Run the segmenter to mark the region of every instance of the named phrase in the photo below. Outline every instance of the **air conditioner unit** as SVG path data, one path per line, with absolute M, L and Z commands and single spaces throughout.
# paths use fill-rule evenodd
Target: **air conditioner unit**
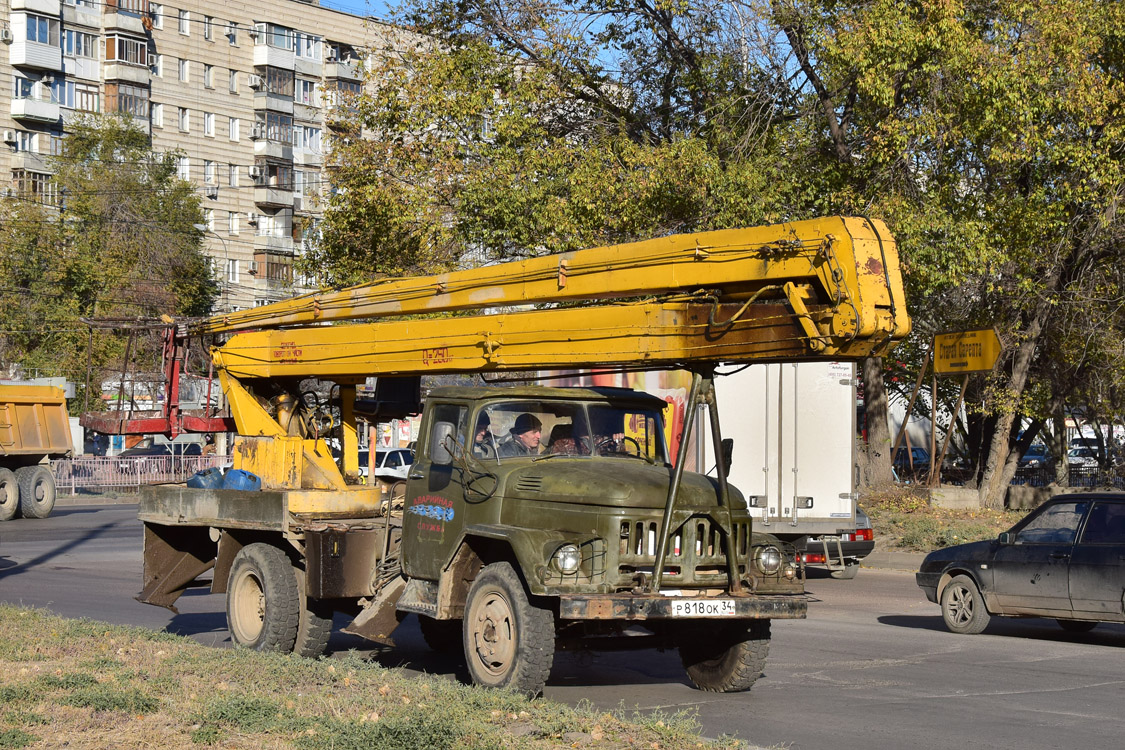
M 263 80 L 261 76 L 254 74 L 250 74 L 247 79 L 249 87 L 253 89 L 261 89 L 263 84 Z
M 258 140 L 264 138 L 266 134 L 265 131 L 265 127 L 263 123 L 255 123 L 252 129 L 250 136 L 251 140 Z
M 11 44 L 14 40 L 14 36 L 12 31 L 10 27 L 5 26 L 2 28 L 0 28 L 0 42 Z
M 52 75 L 45 75 L 41 77 L 40 81 L 43 85 L 48 86 L 52 86 L 55 82 L 55 77 Z
M 252 40 L 256 41 L 259 36 L 259 30 L 255 27 L 250 27 L 248 30 L 248 34 Z
M 248 273 L 251 275 L 256 275 L 258 272 L 258 261 L 248 261 Z
M 205 195 L 207 198 L 216 199 L 218 196 L 218 186 L 206 186 L 205 189 Z
M 3 141 L 6 143 L 16 143 L 17 139 L 16 132 L 13 130 L 3 130 Z
M 262 171 L 260 166 L 256 165 L 250 165 L 248 168 L 248 174 L 251 179 L 256 180 L 260 178 Z
M 252 226 L 257 226 L 259 219 L 258 214 L 252 212 L 247 214 L 247 222 Z

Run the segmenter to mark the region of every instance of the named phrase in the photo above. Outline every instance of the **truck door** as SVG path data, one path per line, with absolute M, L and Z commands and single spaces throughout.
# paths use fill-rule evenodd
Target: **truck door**
M 437 580 L 444 565 L 451 555 L 464 527 L 466 507 L 462 468 L 465 446 L 471 445 L 468 427 L 468 408 L 463 403 L 427 403 L 421 427 L 421 434 L 415 461 L 408 471 L 403 523 L 403 569 L 409 576 L 428 580 Z M 452 461 L 445 463 L 434 460 L 439 452 L 437 442 L 442 443 L 447 453 L 452 454 Z

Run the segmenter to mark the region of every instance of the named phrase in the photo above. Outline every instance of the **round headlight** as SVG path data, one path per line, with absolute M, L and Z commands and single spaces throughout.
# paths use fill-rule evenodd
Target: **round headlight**
M 763 573 L 772 575 L 780 569 L 783 559 L 780 551 L 777 547 L 771 546 L 765 546 L 758 549 L 755 556 L 755 563 L 758 569 Z
M 574 544 L 564 544 L 556 550 L 553 558 L 553 562 L 555 566 L 561 573 L 569 575 L 574 573 L 578 570 L 581 560 L 581 556 L 578 546 Z

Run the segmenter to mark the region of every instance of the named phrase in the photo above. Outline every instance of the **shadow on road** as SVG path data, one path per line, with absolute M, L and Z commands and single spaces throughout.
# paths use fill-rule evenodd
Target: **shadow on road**
M 1125 646 L 1125 625 L 1114 623 L 1101 623 L 1092 631 L 1085 633 L 1070 633 L 1062 630 L 1052 618 L 1002 618 L 994 617 L 982 635 L 1002 636 L 1032 640 L 1039 640 L 1100 645 Z M 898 627 L 929 630 L 940 632 L 948 632 L 940 616 L 886 615 L 877 618 L 879 623 Z
M 16 576 L 77 548 L 86 542 L 104 535 L 116 526 L 116 522 L 110 522 L 89 530 L 78 537 L 67 543 L 45 552 L 34 558 L 24 563 L 18 563 L 7 569 L 1 568 L 0 579 Z
M 0 557 L 0 571 L 15 567 L 18 563 L 6 557 Z
M 941 615 L 935 616 L 897 615 L 885 615 L 877 618 L 878 623 L 904 628 L 919 629 L 937 631 L 946 631 Z

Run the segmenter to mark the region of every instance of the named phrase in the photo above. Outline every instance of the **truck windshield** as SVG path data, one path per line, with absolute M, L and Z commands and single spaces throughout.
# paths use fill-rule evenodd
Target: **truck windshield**
M 477 445 L 473 453 L 479 457 L 497 456 L 500 460 L 527 457 L 541 457 L 550 455 L 596 457 L 633 457 L 656 463 L 667 463 L 662 419 L 659 412 L 637 407 L 602 404 L 584 404 L 567 401 L 511 401 L 491 404 L 478 417 Z

